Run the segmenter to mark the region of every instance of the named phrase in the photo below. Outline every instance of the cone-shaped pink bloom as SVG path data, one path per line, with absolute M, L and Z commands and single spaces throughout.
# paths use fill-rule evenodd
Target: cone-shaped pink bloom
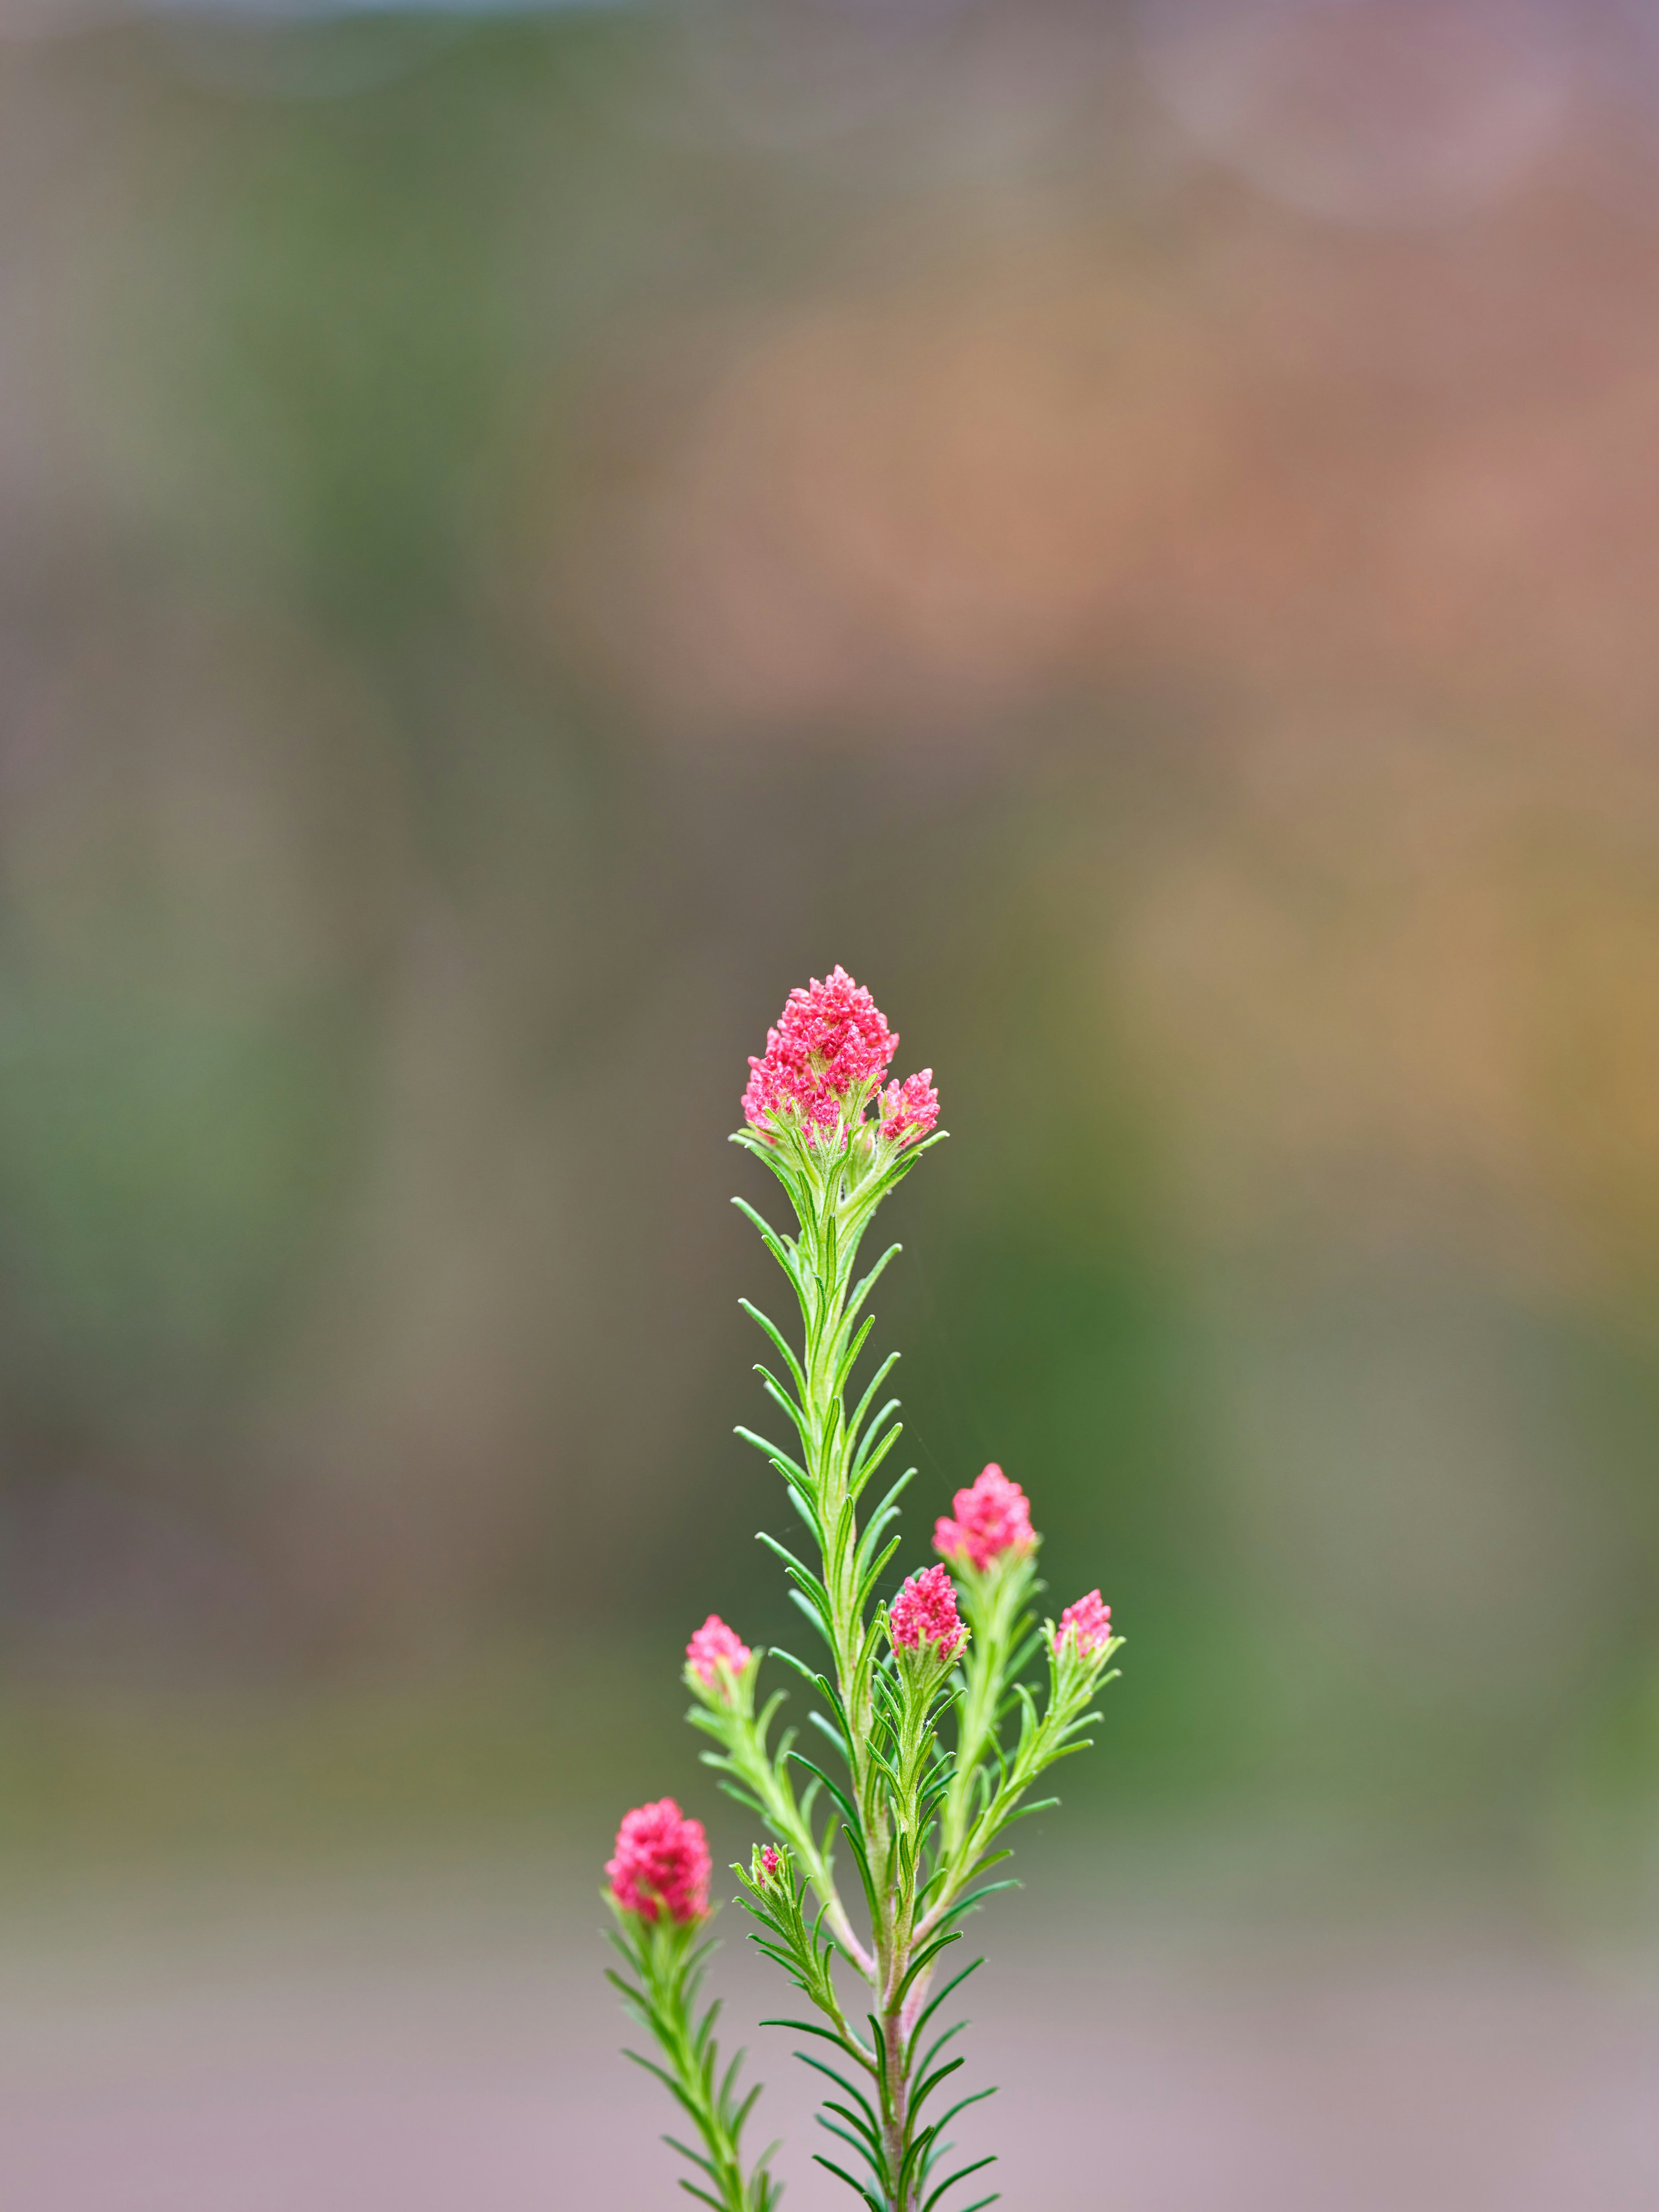
M 760 1868 L 763 1879 L 769 1881 L 777 1873 L 781 1863 L 781 1856 L 775 1845 L 769 1843 L 762 1850 L 760 1856 Z
M 868 993 L 838 965 L 828 978 L 792 991 L 776 1025 L 769 1030 L 765 1054 L 750 1059 L 750 1076 L 742 1101 L 748 1122 L 765 1133 L 770 1122 L 796 1113 L 808 1134 L 835 1128 L 843 1103 L 857 1087 L 882 1080 L 899 1042 Z
M 970 1488 L 957 1492 L 953 1500 L 955 1518 L 942 1516 L 936 1522 L 934 1547 L 945 1558 L 981 1571 L 1006 1553 L 1030 1551 L 1036 1541 L 1027 1499 L 1020 1486 L 1006 1478 L 998 1464 L 988 1464 Z
M 676 1923 L 684 1924 L 702 1918 L 708 1911 L 711 1862 L 702 1824 L 683 1815 L 674 1799 L 666 1798 L 628 1812 L 617 1835 L 614 1856 L 605 1867 L 612 1893 L 624 1908 L 654 1923 L 664 1909 Z
M 943 1656 L 952 1656 L 965 1639 L 967 1632 L 958 1616 L 955 1589 L 946 1568 L 939 1564 L 908 1577 L 892 1602 L 889 1615 L 893 1644 L 913 1650 L 923 1643 L 936 1645 Z
M 889 1083 L 879 1097 L 880 1133 L 883 1138 L 905 1146 L 918 1140 L 933 1130 L 939 1117 L 939 1097 L 928 1068 L 909 1077 L 902 1084 Z
M 711 1613 L 702 1626 L 692 1634 L 685 1651 L 690 1668 L 706 1686 L 713 1686 L 719 1674 L 727 1668 L 733 1676 L 741 1673 L 750 1659 L 751 1650 L 716 1614 Z
M 1089 1656 L 1104 1649 L 1111 1640 L 1110 1608 L 1103 1603 L 1099 1589 L 1096 1589 L 1064 1610 L 1054 1638 L 1056 1654 L 1062 1656 L 1068 1642 L 1080 1656 Z

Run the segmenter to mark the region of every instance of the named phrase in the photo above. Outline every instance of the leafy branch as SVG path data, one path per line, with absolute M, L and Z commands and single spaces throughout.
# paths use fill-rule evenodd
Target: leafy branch
M 774 2212 L 782 2189 L 767 2169 L 778 2144 L 770 2145 L 745 2176 L 741 2153 L 741 2134 L 761 2087 L 757 2084 L 739 2099 L 737 2082 L 744 2055 L 740 2050 L 722 2075 L 714 2032 L 721 2006 L 715 2000 L 697 2017 L 696 2005 L 712 1943 L 701 1932 L 706 1923 L 678 1923 L 662 1913 L 655 1922 L 614 1906 L 611 1939 L 635 1978 L 606 1970 L 629 2013 L 658 2042 L 665 2064 L 629 2051 L 626 2055 L 660 2080 L 689 2116 L 704 2147 L 701 2151 L 670 2135 L 663 2139 L 702 2173 L 710 2187 L 682 2178 L 680 2188 L 719 2212 Z
M 857 1506 L 902 1434 L 896 1399 L 876 1404 L 897 1355 L 882 1359 L 849 1408 L 853 1375 L 874 1322 L 864 1309 L 897 1245 L 859 1274 L 859 1246 L 878 1206 L 933 1142 L 886 1148 L 863 1120 L 866 1098 L 854 1091 L 834 1132 L 786 1121 L 764 1134 L 746 1128 L 733 1139 L 765 1164 L 787 1194 L 796 1229 L 781 1231 L 738 1199 L 794 1291 L 801 1332 L 799 1345 L 749 1300 L 743 1303 L 777 1358 L 757 1371 L 793 1433 L 787 1448 L 745 1428 L 738 1431 L 772 1464 L 811 1542 L 806 1558 L 761 1534 L 783 1565 L 795 1601 L 829 1651 L 823 1668 L 779 1651 L 820 1700 L 808 1717 L 836 1758 L 810 1757 L 790 1731 L 769 1753 L 765 1741 L 776 1699 L 753 1722 L 752 1701 L 707 1699 L 691 1717 L 722 1740 L 714 1760 L 790 1851 L 819 1907 L 811 1942 L 803 1948 L 780 1889 L 745 1880 L 749 1908 L 770 1916 L 763 1942 L 830 2026 L 793 2023 L 836 2045 L 848 2071 L 799 2052 L 843 2093 L 819 2117 L 867 2169 L 860 2178 L 821 2159 L 877 2212 L 925 2212 L 986 2160 L 933 2183 L 946 2124 L 971 2098 L 934 2121 L 924 2108 L 961 2064 L 921 2043 L 936 1962 L 962 1933 L 954 1923 L 1007 1881 L 978 1881 L 1007 1852 L 996 1847 L 1039 1774 L 1075 1748 L 1109 1651 L 1056 1650 L 1048 1625 L 1049 1692 L 1041 1711 L 1020 1677 L 1045 1641 L 1028 1610 L 1036 1580 L 1032 1552 L 1011 1550 L 981 1572 L 963 1567 L 960 1580 L 969 1633 L 964 1653 L 923 1642 L 916 1653 L 899 1648 L 877 1591 L 900 1541 L 890 1532 L 913 1468 L 897 1476 L 860 1530 Z M 832 1877 L 829 1842 L 838 1826 L 856 1868 L 869 1926 L 867 1942 L 858 1936 Z M 849 2028 L 833 1982 L 837 1950 L 866 1984 L 868 2039 Z M 820 1838 L 805 1809 L 826 1798 L 834 1811 Z M 811 1778 L 798 1804 L 787 1776 L 792 1765 Z M 940 1722 L 954 1716 L 954 1747 L 941 1742 Z

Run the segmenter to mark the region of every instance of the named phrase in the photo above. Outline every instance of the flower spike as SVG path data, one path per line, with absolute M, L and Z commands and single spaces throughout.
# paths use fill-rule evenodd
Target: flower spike
M 736 1682 L 751 1661 L 752 1651 L 719 1616 L 711 1613 L 703 1625 L 694 1632 L 686 1648 L 687 1675 L 704 1691 L 716 1690 L 729 1700 Z
M 969 1632 L 959 1618 L 955 1589 L 946 1568 L 940 1564 L 909 1577 L 893 1601 L 890 1613 L 890 1635 L 896 1647 L 915 1650 L 930 1645 L 942 1659 L 954 1656 L 966 1640 Z
M 1032 1528 L 1028 1501 L 1021 1486 L 1007 1479 L 995 1462 L 988 1465 L 970 1488 L 957 1492 L 953 1502 L 955 1518 L 940 1516 L 936 1524 L 933 1547 L 948 1560 L 966 1564 L 981 1573 L 1005 1553 L 1030 1552 L 1037 1540 Z
M 703 1825 L 684 1815 L 672 1797 L 635 1808 L 625 1815 L 617 1832 L 613 1857 L 605 1865 L 611 1893 L 623 1910 L 654 1924 L 664 1910 L 673 1923 L 683 1927 L 707 1917 L 711 1863 Z
M 1098 1588 L 1065 1609 L 1053 1639 L 1056 1656 L 1064 1656 L 1068 1650 L 1080 1657 L 1090 1658 L 1104 1652 L 1112 1641 L 1109 1607 L 1103 1603 Z
M 933 1085 L 931 1067 L 909 1077 L 902 1084 L 890 1083 L 880 1092 L 880 1136 L 889 1142 L 908 1145 L 931 1133 L 937 1123 L 939 1108 L 938 1091 Z
M 750 1075 L 743 1102 L 745 1120 L 760 1129 L 793 1113 L 811 1137 L 836 1129 L 848 1099 L 881 1081 L 899 1042 L 870 994 L 838 965 L 826 980 L 792 991 L 776 1025 L 769 1030 L 765 1054 L 750 1060 Z

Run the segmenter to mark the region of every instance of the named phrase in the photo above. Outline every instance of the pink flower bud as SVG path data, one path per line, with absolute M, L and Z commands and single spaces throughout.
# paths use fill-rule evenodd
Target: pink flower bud
M 945 1566 L 937 1565 L 908 1577 L 894 1600 L 890 1611 L 890 1628 L 894 1646 L 914 1650 L 925 1644 L 936 1646 L 941 1657 L 954 1656 L 968 1634 L 958 1616 L 955 1589 Z
M 702 1626 L 693 1633 L 685 1651 L 690 1669 L 706 1687 L 713 1687 L 720 1676 L 728 1680 L 741 1674 L 751 1657 L 751 1650 L 716 1614 L 711 1613 Z
M 1110 1610 L 1103 1601 L 1097 1589 L 1064 1610 L 1053 1641 L 1057 1656 L 1064 1656 L 1068 1645 L 1079 1656 L 1089 1657 L 1103 1650 L 1111 1640 Z
M 769 1138 L 778 1121 L 793 1117 L 811 1140 L 833 1133 L 854 1092 L 866 1094 L 882 1083 L 899 1041 L 867 991 L 837 966 L 828 978 L 792 991 L 776 1024 L 769 1030 L 765 1054 L 750 1060 L 750 1076 L 742 1100 L 746 1121 Z M 882 1134 L 904 1143 L 927 1133 L 938 1118 L 938 1102 L 929 1072 L 888 1087 L 881 1100 Z
M 761 1850 L 759 1863 L 761 1879 L 769 1881 L 776 1875 L 781 1864 L 781 1856 L 775 1845 L 769 1843 Z
M 616 1838 L 615 1854 L 605 1868 L 612 1894 L 623 1907 L 654 1924 L 662 1908 L 677 1924 L 687 1924 L 706 1916 L 711 1864 L 703 1825 L 682 1814 L 675 1801 L 668 1797 L 628 1812 Z
M 905 1146 L 918 1140 L 932 1131 L 939 1118 L 939 1098 L 930 1067 L 909 1077 L 902 1084 L 889 1083 L 879 1097 L 880 1133 L 883 1139 Z
M 988 1464 L 971 1488 L 957 1492 L 954 1499 L 955 1519 L 942 1516 L 937 1522 L 933 1545 L 945 1558 L 981 1571 L 1005 1553 L 1030 1552 L 1036 1540 L 1030 1522 L 1029 1504 L 1020 1486 L 1008 1480 L 997 1464 Z

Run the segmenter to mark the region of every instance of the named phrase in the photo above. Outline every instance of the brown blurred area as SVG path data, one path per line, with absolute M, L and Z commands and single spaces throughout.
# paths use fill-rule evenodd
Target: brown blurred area
M 745 1067 L 789 986 L 844 962 L 937 1077 L 951 1138 L 897 1199 L 877 1340 L 902 1348 L 915 1557 L 951 1492 L 994 1456 L 1032 1495 L 1056 1603 L 1099 1582 L 1131 1641 L 1097 1748 L 1032 1850 L 1046 1877 L 984 1932 L 1000 1973 L 972 2060 L 1006 2067 L 1006 2203 L 1154 2212 L 1632 2209 L 1659 2200 L 1651 2099 L 1659 1836 L 1659 15 L 1643 0 L 682 0 L 656 7 L 364 9 L 0 0 L 0 1880 L 27 2212 L 424 2212 L 450 2204 L 666 2202 L 659 2116 L 617 2061 L 588 1900 L 617 1813 L 670 1790 L 739 1848 L 679 1726 L 678 1652 L 711 1607 L 758 1643 L 794 1632 L 753 1529 L 785 1524 L 771 1474 L 730 1433 L 760 1409 L 740 1294 L 781 1310 L 763 1253 L 726 1201 L 766 1195 L 727 1146 Z M 762 2032 L 794 2203 L 819 2203 L 781 2039 Z

